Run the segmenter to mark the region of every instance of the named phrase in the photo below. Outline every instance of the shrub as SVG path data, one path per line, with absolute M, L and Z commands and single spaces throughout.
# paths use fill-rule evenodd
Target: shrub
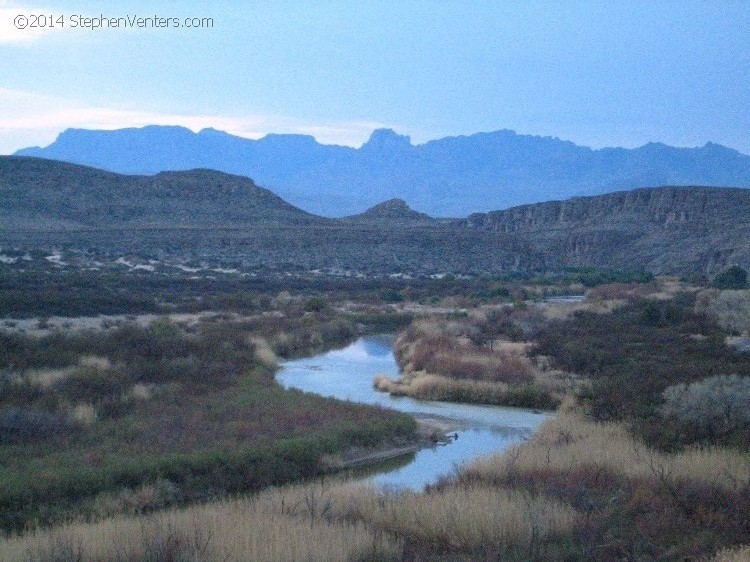
M 59 414 L 38 410 L 13 407 L 0 410 L 0 444 L 14 443 L 39 439 L 43 439 L 53 434 L 57 434 L 69 428 L 70 424 L 65 417 Z
M 686 426 L 709 439 L 714 440 L 733 432 L 750 428 L 750 377 L 742 377 L 735 375 L 717 375 L 689 384 L 678 384 L 668 387 L 663 393 L 664 401 L 661 412 L 664 417 Z
M 744 289 L 748 288 L 748 284 L 747 271 L 741 267 L 737 266 L 733 266 L 718 275 L 714 278 L 714 286 L 721 289 Z
M 306 312 L 321 312 L 329 308 L 328 302 L 324 299 L 320 297 L 310 297 L 305 300 L 303 304 L 303 310 Z
M 696 299 L 695 308 L 697 312 L 706 314 L 713 319 L 724 329 L 732 333 L 739 334 L 750 331 L 750 290 L 724 290 L 718 291 L 713 289 L 700 292 Z

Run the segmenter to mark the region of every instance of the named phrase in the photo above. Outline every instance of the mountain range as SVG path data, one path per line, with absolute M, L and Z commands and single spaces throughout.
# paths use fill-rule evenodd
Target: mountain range
M 142 175 L 124 175 L 75 164 L 30 157 L 1 156 L 0 167 L 0 268 L 23 263 L 4 253 L 11 250 L 17 257 L 36 249 L 87 256 L 90 263 L 136 256 L 150 264 L 171 260 L 177 264 L 206 262 L 243 271 L 262 269 L 287 273 L 298 271 L 334 271 L 368 275 L 457 273 L 477 275 L 516 272 L 552 272 L 574 267 L 597 267 L 675 274 L 698 273 L 712 275 L 736 264 L 750 269 L 750 190 L 737 188 L 659 187 L 525 205 L 456 219 L 434 218 L 411 209 L 404 200 L 390 199 L 362 213 L 342 218 L 325 218 L 301 210 L 246 177 L 202 169 Z
M 159 172 L 205 168 L 249 177 L 297 207 L 321 216 L 340 217 L 355 214 L 391 198 L 403 199 L 420 212 L 439 217 L 465 217 L 471 213 L 498 210 L 523 204 L 653 186 L 680 185 L 750 187 L 750 156 L 711 142 L 700 148 L 677 148 L 654 142 L 635 149 L 609 148 L 595 150 L 555 138 L 523 135 L 507 130 L 444 138 L 414 146 L 409 138 L 388 129 L 377 129 L 360 148 L 319 144 L 313 136 L 270 134 L 257 141 L 206 128 L 197 133 L 177 126 L 151 126 L 111 131 L 67 129 L 50 146 L 21 149 L 15 155 L 40 157 L 81 164 L 124 174 L 155 174 Z

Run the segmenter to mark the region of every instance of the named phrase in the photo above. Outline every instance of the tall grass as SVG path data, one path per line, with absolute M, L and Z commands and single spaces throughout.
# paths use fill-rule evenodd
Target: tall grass
M 313 485 L 304 491 L 273 490 L 248 499 L 240 499 L 169 511 L 142 517 L 116 517 L 93 524 L 74 523 L 50 530 L 39 530 L 20 536 L 0 541 L 0 559 L 9 562 L 33 560 L 38 561 L 74 560 L 89 561 L 189 560 L 200 561 L 263 561 L 300 560 L 321 562 L 355 560 L 398 560 L 401 556 L 401 541 L 383 533 L 372 531 L 361 523 L 332 520 L 325 509 L 325 502 L 315 503 L 317 488 Z
M 731 491 L 735 491 L 750 485 L 750 461 L 746 453 L 726 448 L 691 448 L 675 454 L 661 453 L 646 446 L 630 434 L 623 423 L 595 423 L 579 412 L 566 411 L 545 422 L 526 443 L 512 448 L 508 452 L 483 458 L 463 468 L 458 478 L 468 481 L 505 481 L 510 473 L 542 470 L 571 471 L 577 467 L 590 466 L 629 478 L 652 478 L 656 476 L 668 476 L 673 479 L 686 480 Z
M 750 560 L 750 546 L 739 546 L 741 547 L 723 549 L 716 554 L 713 558 L 710 558 L 710 562 L 746 562 Z
M 383 375 L 377 376 L 374 381 L 374 386 L 377 390 L 390 393 L 395 396 L 409 396 L 421 399 L 445 401 L 459 401 L 494 404 L 502 403 L 508 389 L 508 385 L 503 383 L 492 383 L 483 381 L 459 380 L 442 376 L 423 373 L 406 378 L 395 380 Z
M 426 373 L 415 373 L 395 380 L 383 375 L 377 376 L 374 380 L 375 389 L 397 396 L 409 396 L 417 399 L 460 402 L 546 409 L 554 409 L 559 403 L 558 396 L 550 392 L 543 386 L 529 384 L 519 385 L 510 385 L 506 383 L 458 379 Z
M 515 338 L 525 330 L 510 317 L 511 310 L 477 310 L 460 319 L 434 317 L 416 320 L 395 340 L 394 352 L 403 374 L 398 380 L 392 380 L 382 376 L 376 378 L 374 384 L 376 389 L 396 395 L 405 395 L 421 399 L 465 402 L 548 409 L 556 407 L 564 394 L 572 390 L 559 372 L 537 367 L 527 355 L 532 345 L 528 342 L 497 339 L 507 332 Z M 520 323 L 532 325 L 539 320 L 537 312 L 519 314 Z
M 264 490 L 255 496 L 138 517 L 119 516 L 94 524 L 71 524 L 51 530 L 40 530 L 0 541 L 0 560 L 24 560 L 380 560 L 431 559 L 445 556 L 465 559 L 559 560 L 645 558 L 693 556 L 737 543 L 743 537 L 742 505 L 732 507 L 732 498 L 741 499 L 750 485 L 750 466 L 746 455 L 726 449 L 695 449 L 672 455 L 652 450 L 633 438 L 622 424 L 593 422 L 567 403 L 556 419 L 548 420 L 531 440 L 505 453 L 479 460 L 459 469 L 454 480 L 442 482 L 423 493 L 397 493 L 352 484 L 319 482 Z M 718 561 L 743 560 L 746 550 L 724 551 Z M 119 499 L 137 503 L 138 496 Z M 140 494 L 158 493 L 144 488 Z M 719 497 L 707 504 L 705 497 Z
M 340 515 L 350 520 L 363 521 L 380 530 L 400 536 L 413 545 L 436 552 L 493 553 L 516 549 L 532 553 L 552 536 L 570 533 L 578 517 L 572 507 L 556 500 L 531 495 L 524 492 L 484 486 L 453 487 L 436 493 L 413 493 L 389 494 L 373 489 L 340 489 L 334 503 L 334 510 L 341 510 Z
M 480 554 L 496 553 L 511 550 L 537 554 L 552 537 L 570 533 L 578 518 L 573 509 L 561 502 L 521 492 L 482 487 L 458 488 L 435 494 L 392 493 L 352 484 L 317 483 L 270 489 L 255 496 L 138 517 L 119 516 L 93 524 L 73 523 L 53 529 L 38 530 L 0 541 L 0 559 L 9 562 L 33 559 L 42 561 L 66 559 L 91 561 L 172 560 L 300 560 L 311 561 L 378 560 L 402 560 L 407 542 L 414 549 L 426 549 L 432 553 L 449 552 Z

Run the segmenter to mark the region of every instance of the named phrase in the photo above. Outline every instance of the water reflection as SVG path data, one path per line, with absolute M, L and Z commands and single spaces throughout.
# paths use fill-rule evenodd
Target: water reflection
M 312 358 L 290 361 L 283 364 L 277 378 L 284 386 L 361 403 L 376 404 L 424 417 L 433 417 L 449 421 L 459 437 L 448 445 L 420 450 L 407 465 L 397 466 L 390 465 L 371 478 L 378 485 L 419 489 L 442 476 L 449 474 L 460 464 L 479 456 L 503 449 L 528 437 L 548 415 L 521 409 L 416 400 L 406 397 L 394 397 L 374 390 L 372 384 L 374 377 L 379 374 L 396 377 L 399 370 L 392 353 L 393 337 L 381 336 L 359 339 L 345 348 L 328 352 Z

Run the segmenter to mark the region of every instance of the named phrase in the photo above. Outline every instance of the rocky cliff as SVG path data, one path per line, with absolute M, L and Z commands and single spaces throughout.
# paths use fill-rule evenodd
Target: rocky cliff
M 380 275 L 402 273 L 421 275 L 448 273 L 481 275 L 514 272 L 559 271 L 566 268 L 588 266 L 678 274 L 700 273 L 712 275 L 735 264 L 750 269 L 750 189 L 675 187 L 645 189 L 528 205 L 456 219 L 434 219 L 411 209 L 403 200 L 394 199 L 380 204 L 360 215 L 339 219 L 327 219 L 304 212 L 245 177 L 208 170 L 158 173 L 152 176 L 127 176 L 55 161 L 22 157 L 0 157 L 0 249 L 27 248 L 85 250 L 92 255 L 137 255 L 151 259 L 211 260 L 248 267 L 288 271 L 331 270 Z
M 734 264 L 750 266 L 750 191 L 741 189 L 694 187 L 663 187 L 521 206 L 502 211 L 471 215 L 464 223 L 465 229 L 520 236 L 561 266 L 594 265 L 604 267 L 629 267 L 661 273 L 698 271 L 704 273 L 711 273 Z

